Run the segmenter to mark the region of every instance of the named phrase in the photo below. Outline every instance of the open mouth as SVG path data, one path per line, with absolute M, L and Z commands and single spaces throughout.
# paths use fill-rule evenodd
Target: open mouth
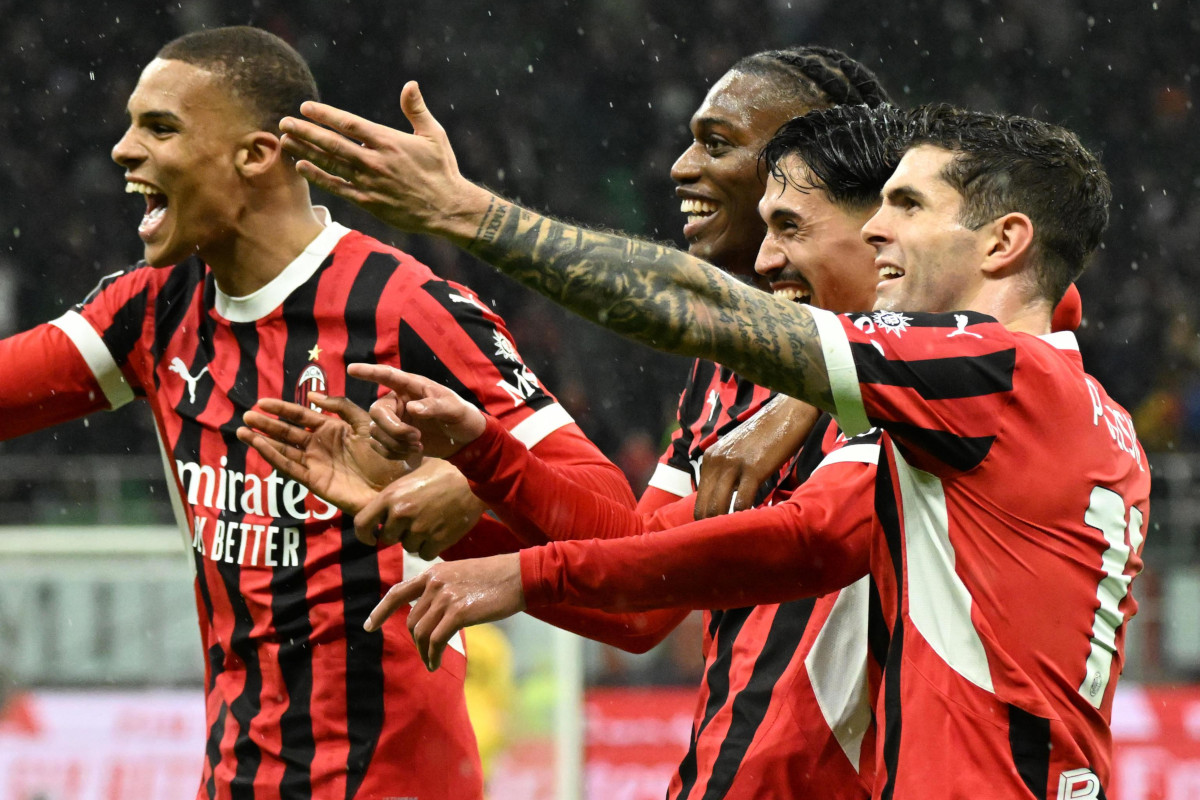
M 681 202 L 680 209 L 687 217 L 684 232 L 687 237 L 699 225 L 714 215 L 719 210 L 716 204 L 693 198 L 684 198 Z
M 885 265 L 878 268 L 878 273 L 880 282 L 903 277 L 906 273 L 901 269 L 893 265 Z
M 160 226 L 168 208 L 168 197 L 152 185 L 138 181 L 126 181 L 125 193 L 138 193 L 144 195 L 146 202 L 146 208 L 138 229 L 139 234 L 144 240 L 152 237 Z

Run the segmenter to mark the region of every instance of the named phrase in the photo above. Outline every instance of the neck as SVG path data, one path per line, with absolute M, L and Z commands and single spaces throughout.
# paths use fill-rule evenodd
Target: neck
M 200 254 L 202 259 L 212 269 L 217 287 L 230 297 L 243 297 L 253 293 L 277 277 L 312 241 L 324 227 L 312 207 L 306 185 L 295 185 L 254 199 L 244 206 L 224 247 Z
M 964 306 L 969 310 L 987 314 L 993 317 L 1011 331 L 1036 335 L 1045 335 L 1051 331 L 1051 317 L 1053 309 L 1047 300 L 1038 296 L 1032 297 L 1012 280 L 1004 283 L 990 284 L 991 292 L 985 288 L 971 303 Z

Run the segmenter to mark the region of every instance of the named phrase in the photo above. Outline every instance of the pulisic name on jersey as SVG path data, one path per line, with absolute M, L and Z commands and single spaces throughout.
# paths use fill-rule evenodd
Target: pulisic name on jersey
M 1123 411 L 1103 402 L 1098 387 L 1089 379 L 1085 379 L 1093 407 L 1093 424 L 1097 426 L 1103 421 L 1114 442 L 1119 450 L 1131 456 L 1140 469 L 1144 471 L 1140 451 L 1131 417 Z
M 312 495 L 318 507 L 307 509 L 308 489 L 294 480 L 282 478 L 274 469 L 265 477 L 227 469 L 227 457 L 221 457 L 219 469 L 193 462 L 175 461 L 186 503 L 192 507 L 241 514 L 260 519 L 328 520 L 335 516 L 337 508 L 318 496 Z M 198 553 L 213 560 L 252 566 L 298 566 L 300 562 L 301 531 L 298 526 L 273 525 L 262 522 L 230 520 L 195 513 L 192 546 Z

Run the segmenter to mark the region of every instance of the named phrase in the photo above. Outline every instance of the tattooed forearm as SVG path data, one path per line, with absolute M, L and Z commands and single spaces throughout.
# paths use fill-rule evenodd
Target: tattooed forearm
M 759 383 L 830 410 L 832 402 L 816 325 L 805 309 L 738 282 L 712 266 L 672 248 L 555 221 L 495 198 L 480 221 L 474 239 L 464 243 L 468 250 L 520 282 L 586 318 L 660 350 L 714 360 Z

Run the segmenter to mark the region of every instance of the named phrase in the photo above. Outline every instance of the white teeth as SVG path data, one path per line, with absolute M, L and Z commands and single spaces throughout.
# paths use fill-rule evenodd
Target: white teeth
M 902 277 L 905 273 L 897 267 L 891 266 L 883 266 L 878 269 L 878 272 L 880 280 L 885 280 Z
M 811 293 L 792 287 L 783 287 L 772 290 L 774 295 L 793 302 L 805 303 L 809 303 L 811 299 Z
M 681 201 L 681 212 L 689 215 L 689 222 L 693 222 L 700 218 L 713 214 L 718 210 L 716 205 L 701 200 L 690 198 L 686 198 Z
M 125 185 L 125 192 L 128 193 L 155 194 L 159 193 L 157 189 L 147 184 L 131 181 L 127 181 Z

